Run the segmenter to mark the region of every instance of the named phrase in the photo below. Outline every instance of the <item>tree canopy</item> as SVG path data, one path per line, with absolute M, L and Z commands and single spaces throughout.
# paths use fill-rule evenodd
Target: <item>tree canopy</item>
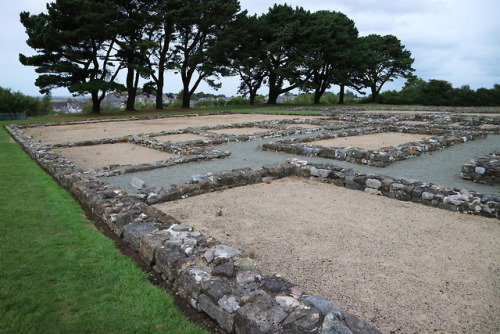
M 193 95 L 203 80 L 216 89 L 220 87 L 220 76 L 238 75 L 241 80 L 239 92 L 250 97 L 250 103 L 254 103 L 258 90 L 265 84 L 268 88 L 268 103 L 275 104 L 279 96 L 298 88 L 306 92 L 314 91 L 314 103 L 319 103 L 322 95 L 333 85 L 355 89 L 370 88 L 374 101 L 385 83 L 399 77 L 408 77 L 413 70 L 411 54 L 394 35 L 360 37 L 353 21 L 341 12 L 327 11 L 310 12 L 302 8 L 275 4 L 265 14 L 251 16 L 240 10 L 239 0 L 57 0 L 47 5 L 47 13 L 35 14 L 24 12 L 19 16 L 28 36 L 27 44 L 37 52 L 32 56 L 20 55 L 21 64 L 34 67 L 39 76 L 35 83 L 43 94 L 56 87 L 65 87 L 74 94 L 89 93 L 92 97 L 94 112 L 99 112 L 100 103 L 109 91 L 127 91 L 127 109 L 132 111 L 140 80 L 150 80 L 144 86 L 144 91 L 156 94 L 156 108 L 162 108 L 162 97 L 165 84 L 164 75 L 167 70 L 179 74 L 183 85 L 183 107 L 188 108 Z M 125 84 L 117 82 L 118 72 L 126 71 Z
M 390 35 L 382 36 L 373 34 L 365 37 L 361 37 L 361 41 L 368 51 L 368 56 L 366 59 L 366 67 L 361 76 L 360 81 L 363 85 L 371 90 L 372 102 L 375 102 L 384 84 L 399 77 L 409 77 L 414 70 L 411 66 L 415 60 L 411 57 L 411 52 L 407 50 L 397 37 Z
M 28 35 L 27 44 L 38 52 L 33 56 L 20 55 L 20 60 L 22 64 L 36 67 L 36 72 L 40 74 L 35 83 L 40 89 L 41 93 L 46 93 L 56 87 L 66 87 L 70 92 L 78 94 L 90 93 L 93 101 L 93 112 L 99 112 L 100 104 L 107 91 L 123 89 L 123 85 L 116 83 L 115 79 L 122 66 L 113 62 L 115 55 L 115 49 L 117 42 L 119 17 L 116 8 L 112 2 L 105 0 L 58 0 L 47 5 L 47 14 L 31 15 L 27 12 L 21 12 L 20 17 Z

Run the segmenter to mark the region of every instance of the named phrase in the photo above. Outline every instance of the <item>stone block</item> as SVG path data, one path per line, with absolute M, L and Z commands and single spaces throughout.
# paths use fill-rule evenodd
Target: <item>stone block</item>
M 159 248 L 155 253 L 156 266 L 166 277 L 168 279 L 172 281 L 176 280 L 179 274 L 177 266 L 177 263 L 181 260 L 187 257 L 185 253 L 178 246 L 172 245 L 166 245 Z
M 319 333 L 322 334 L 353 334 L 353 332 L 347 327 L 343 325 L 341 321 L 332 313 L 328 313 L 325 317 Z M 363 334 L 362 332 L 358 333 L 359 332 L 354 332 L 354 334 Z
M 352 332 L 356 334 L 381 334 L 381 332 L 376 328 L 366 323 L 355 316 L 351 314 L 347 314 L 345 318 L 345 322 Z
M 380 180 L 370 178 L 366 180 L 366 186 L 370 188 L 377 189 L 382 186 L 382 184 Z
M 142 235 L 153 232 L 158 229 L 153 226 L 149 224 L 145 223 L 140 223 L 138 224 L 128 224 L 123 227 L 123 240 L 132 248 L 136 251 L 139 251 L 140 247 L 140 240 Z
M 160 248 L 164 241 L 170 238 L 171 234 L 166 230 L 160 230 L 154 232 L 142 235 L 140 241 L 139 254 L 141 258 L 146 264 L 151 265 L 154 261 L 155 255 L 155 251 Z
M 259 333 L 273 333 L 278 332 L 282 322 L 286 319 L 288 315 L 280 306 L 265 299 L 262 299 L 255 302 L 246 304 L 235 312 L 234 322 L 236 334 Z
M 218 323 L 222 328 L 228 332 L 233 332 L 234 322 L 234 315 L 221 308 L 220 306 L 212 302 L 206 295 L 202 294 L 199 298 L 198 303 L 199 308 L 203 311 Z

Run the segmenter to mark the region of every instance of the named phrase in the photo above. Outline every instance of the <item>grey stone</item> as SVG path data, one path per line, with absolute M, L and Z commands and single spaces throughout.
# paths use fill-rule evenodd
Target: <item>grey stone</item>
M 242 257 L 242 253 L 238 250 L 232 247 L 224 245 L 217 245 L 210 248 L 213 252 L 215 260 L 216 259 L 218 258 L 230 260 L 228 259 L 239 259 Z
M 230 313 L 233 313 L 240 308 L 239 303 L 236 297 L 234 296 L 228 296 L 224 295 L 220 300 L 219 298 L 218 304 L 221 308 Z
M 139 251 L 140 247 L 140 240 L 143 234 L 145 234 L 153 232 L 158 229 L 153 226 L 149 224 L 145 223 L 141 223 L 139 224 L 128 224 L 123 227 L 123 237 L 124 241 L 128 243 L 135 251 Z
M 381 333 L 378 329 L 371 325 L 366 323 L 355 316 L 351 314 L 347 314 L 345 320 L 345 321 L 347 325 L 350 329 L 353 334 L 381 334 Z
M 179 247 L 172 245 L 165 245 L 158 249 L 155 254 L 156 265 L 163 274 L 170 280 L 174 280 L 178 277 L 177 264 L 180 260 L 187 257 L 183 251 Z
M 239 285 L 244 285 L 252 283 L 261 281 L 261 277 L 260 274 L 256 274 L 255 272 L 245 271 L 239 271 L 236 276 L 236 280 Z
M 234 320 L 234 316 L 211 301 L 210 298 L 203 294 L 199 298 L 198 304 L 199 308 L 207 314 L 213 319 L 225 330 L 229 332 L 233 332 Z
M 486 171 L 487 170 L 483 167 L 476 167 L 474 171 L 476 173 L 474 174 L 484 175 Z
M 249 303 L 238 309 L 235 313 L 235 329 L 237 334 L 250 333 L 271 333 L 276 332 L 280 325 L 288 316 L 286 312 L 280 307 L 264 299 L 251 303 Z
M 272 276 L 264 276 L 262 280 L 261 288 L 266 291 L 276 293 L 285 293 L 289 291 L 289 289 L 294 285 L 284 278 L 274 275 Z
M 304 332 L 310 331 L 316 328 L 319 324 L 321 317 L 320 310 L 316 308 L 312 307 L 313 308 L 307 307 L 302 308 L 297 306 L 284 321 L 283 324 L 284 329 L 297 331 Z
M 143 180 L 136 178 L 138 177 L 133 177 L 131 181 L 132 188 L 133 187 L 139 190 L 140 190 L 145 187 L 145 182 Z
M 334 313 L 330 313 L 325 316 L 321 329 L 320 334 L 356 334 L 358 333 L 353 333 L 350 329 L 342 324 Z
M 430 200 L 434 199 L 435 196 L 436 195 L 430 192 L 422 192 L 422 199 L 426 200 Z
M 307 297 L 303 299 L 310 304 L 321 310 L 322 313 L 325 314 L 332 313 L 336 314 L 339 318 L 343 320 L 345 316 L 344 312 L 336 305 L 329 301 L 321 297 L 312 295 L 313 296 L 307 296 Z
M 236 268 L 240 271 L 247 272 L 251 272 L 260 273 L 260 269 L 259 269 L 257 264 L 253 259 L 247 258 L 241 258 L 243 259 L 238 259 L 235 263 Z
M 298 306 L 299 305 L 299 301 L 296 299 L 290 296 L 277 295 L 275 298 L 278 304 L 282 307 L 287 311 Z
M 212 270 L 212 274 L 213 276 L 217 276 L 232 277 L 234 273 L 234 266 L 233 262 L 229 261 L 230 262 L 225 262 L 217 266 Z
M 194 227 L 187 225 L 181 224 L 179 225 L 173 225 L 171 228 L 172 231 L 177 232 L 190 232 L 194 230 Z
M 140 241 L 139 254 L 141 258 L 149 265 L 153 263 L 154 259 L 155 251 L 160 248 L 164 241 L 170 238 L 171 234 L 165 230 L 161 230 L 142 235 Z
M 202 281 L 201 287 L 204 292 L 209 296 L 211 296 L 213 300 L 217 300 L 221 299 L 224 295 L 228 295 L 232 293 L 233 289 L 230 281 L 222 278 L 212 278 L 207 280 Z
M 190 179 L 190 182 L 195 183 L 199 183 L 205 181 L 206 181 L 207 177 L 203 175 L 195 174 L 197 175 L 192 175 Z
M 378 189 L 382 185 L 381 181 L 380 181 L 376 179 L 367 179 L 366 182 L 366 186 L 370 188 Z

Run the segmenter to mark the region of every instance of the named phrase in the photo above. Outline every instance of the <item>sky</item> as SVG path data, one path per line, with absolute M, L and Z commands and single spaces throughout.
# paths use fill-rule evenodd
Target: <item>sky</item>
M 500 10 L 500 1 L 496 0 L 351 0 L 297 0 L 277 1 L 255 0 L 240 0 L 241 8 L 247 10 L 251 14 L 263 14 L 275 3 L 282 4 L 286 3 L 294 7 L 299 6 L 311 11 L 326 10 L 342 12 L 354 21 L 361 37 L 371 34 L 388 35 L 395 35 L 410 52 L 415 60 L 413 67 L 417 76 L 425 80 L 436 79 L 449 81 L 455 87 L 469 84 L 472 89 L 485 88 L 492 88 L 494 84 L 500 84 L 500 21 L 498 17 Z M 32 96 L 39 95 L 38 87 L 34 85 L 37 75 L 34 67 L 25 67 L 19 63 L 19 54 L 31 55 L 35 52 L 26 45 L 27 36 L 19 18 L 20 12 L 27 11 L 34 15 L 44 11 L 47 2 L 39 0 L 20 0 L 14 1 L 0 0 L 4 5 L 0 15 L 0 87 L 7 88 Z M 236 95 L 239 82 L 238 78 L 227 78 L 222 81 L 223 86 L 217 93 L 229 96 Z M 178 92 L 182 88 L 180 77 L 168 74 L 165 92 Z M 399 90 L 404 83 L 403 79 L 384 85 L 383 90 L 395 89 Z M 205 84 L 201 84 L 197 91 L 216 93 Z M 52 91 L 53 96 L 70 94 L 63 88 Z M 331 91 L 338 92 L 338 87 L 333 87 Z M 259 92 L 265 95 L 265 88 Z

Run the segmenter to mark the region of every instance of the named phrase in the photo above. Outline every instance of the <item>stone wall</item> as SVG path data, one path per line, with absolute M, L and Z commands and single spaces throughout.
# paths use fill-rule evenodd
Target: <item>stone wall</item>
M 106 184 L 93 173 L 83 172 L 71 162 L 58 155 L 51 149 L 28 137 L 14 124 L 5 128 L 25 151 L 63 187 L 68 190 L 89 214 L 105 223 L 116 235 L 120 237 L 166 280 L 181 297 L 194 308 L 209 315 L 225 330 L 232 333 L 380 333 L 377 329 L 350 314 L 346 314 L 334 304 L 318 296 L 309 295 L 296 285 L 277 275 L 262 273 L 254 261 L 243 256 L 241 251 L 227 246 L 218 244 L 211 238 L 194 231 L 192 227 L 180 225 L 177 220 L 155 209 L 138 196 L 131 196 L 119 189 Z M 263 181 L 267 178 L 278 178 L 293 174 L 297 167 L 291 164 L 282 166 L 270 166 L 251 174 L 253 178 L 242 178 L 242 171 L 229 175 L 217 175 L 210 184 L 193 178 L 192 184 L 200 188 L 209 186 L 209 192 L 221 187 L 234 186 Z M 147 196 L 147 202 L 152 202 L 152 196 Z
M 495 152 L 480 158 L 473 160 L 466 164 L 462 165 L 461 172 L 461 177 L 464 179 L 471 180 L 475 182 L 482 183 L 500 184 L 500 151 L 495 151 Z
M 376 167 L 385 167 L 393 163 L 415 157 L 425 153 L 435 151 L 472 140 L 484 138 L 488 135 L 481 131 L 463 131 L 450 133 L 449 129 L 438 129 L 431 127 L 421 128 L 409 127 L 398 127 L 392 126 L 369 127 L 345 130 L 337 132 L 322 133 L 311 137 L 277 141 L 261 145 L 261 150 L 274 151 L 280 151 L 288 153 L 309 156 L 318 156 L 324 158 L 343 160 L 360 164 L 370 165 Z M 353 147 L 327 147 L 307 144 L 310 142 L 320 140 L 387 132 L 397 132 L 431 134 L 439 133 L 441 134 L 425 140 L 406 143 L 396 146 L 386 147 L 376 150 L 365 149 Z
M 193 175 L 190 181 L 161 190 L 147 189 L 137 194 L 131 195 L 106 183 L 94 173 L 82 171 L 70 161 L 56 154 L 52 149 L 25 135 L 17 125 L 10 125 L 5 128 L 25 151 L 63 187 L 69 191 L 85 210 L 105 224 L 139 254 L 142 259 L 161 275 L 184 300 L 197 310 L 204 312 L 220 324 L 227 332 L 242 333 L 380 333 L 375 328 L 352 315 L 345 313 L 333 303 L 318 296 L 310 295 L 299 287 L 282 277 L 269 273 L 263 273 L 252 259 L 244 257 L 242 251 L 218 243 L 210 237 L 194 231 L 193 227 L 181 225 L 175 218 L 155 209 L 151 204 L 233 187 L 242 186 L 292 176 L 302 177 L 405 201 L 411 201 L 448 210 L 475 213 L 499 218 L 500 198 L 490 195 L 482 194 L 404 179 L 399 179 L 378 175 L 358 173 L 331 165 L 316 165 L 293 159 L 288 163 L 266 166 L 257 170 L 245 169 L 206 175 Z

